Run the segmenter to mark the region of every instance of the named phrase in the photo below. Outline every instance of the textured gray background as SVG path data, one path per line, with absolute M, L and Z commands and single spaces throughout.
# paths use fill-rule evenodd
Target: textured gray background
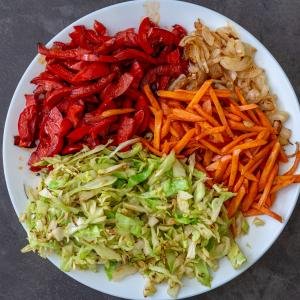
M 123 1 L 70 0 L 0 0 L 0 78 L 1 98 L 0 121 L 2 132 L 8 107 L 15 88 L 21 76 L 36 53 L 36 41 L 46 42 L 67 25 L 79 18 L 97 9 Z M 1 161 L 0 204 L 0 299 L 108 299 L 113 300 L 118 299 L 100 293 L 84 286 L 65 275 L 49 262 L 33 254 L 22 255 L 19 249 L 25 245 L 25 234 L 14 212 L 8 195 L 2 170 L 2 158 Z M 299 98 L 300 92 L 299 62 L 300 50 L 300 0 L 251 0 L 225 0 L 190 1 L 213 9 L 227 16 L 240 24 L 257 37 L 272 53 L 286 72 Z M 229 283 L 202 296 L 201 299 L 300 299 L 300 233 L 299 202 L 290 221 L 278 240 L 261 260 L 239 277 Z

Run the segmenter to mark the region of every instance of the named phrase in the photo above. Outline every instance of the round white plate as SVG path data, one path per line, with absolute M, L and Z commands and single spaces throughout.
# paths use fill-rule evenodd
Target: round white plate
M 150 14 L 153 18 L 160 18 L 160 25 L 167 27 L 177 23 L 182 25 L 190 31 L 193 30 L 193 22 L 199 17 L 207 25 L 212 28 L 223 26 L 230 22 L 238 32 L 243 40 L 257 48 L 256 63 L 266 70 L 272 91 L 278 95 L 279 103 L 281 109 L 289 112 L 290 116 L 287 127 L 293 129 L 293 140 L 300 140 L 300 134 L 299 119 L 300 115 L 299 106 L 295 93 L 287 77 L 275 59 L 261 43 L 247 31 L 240 26 L 224 16 L 206 8 L 185 2 L 166 0 L 151 2 L 144 1 L 125 2 L 96 11 L 78 20 L 57 34 L 48 44 L 49 47 L 53 41 L 66 41 L 74 25 L 82 24 L 88 26 L 92 26 L 94 19 L 100 20 L 107 26 L 111 33 L 130 27 L 137 27 L 143 17 Z M 31 79 L 43 70 L 44 66 L 39 61 L 38 55 L 29 66 L 18 84 L 10 105 L 5 126 L 3 142 L 3 148 L 4 170 L 9 194 L 18 217 L 25 209 L 27 199 L 23 189 L 24 184 L 35 184 L 37 177 L 27 169 L 27 160 L 29 156 L 29 151 L 13 145 L 13 136 L 17 134 L 17 122 L 19 114 L 22 110 L 25 102 L 23 95 L 33 91 L 33 87 L 30 83 Z M 249 234 L 240 239 L 239 243 L 248 259 L 247 264 L 239 271 L 234 270 L 226 259 L 221 261 L 219 270 L 213 275 L 212 288 L 215 288 L 229 281 L 240 274 L 257 261 L 271 246 L 278 237 L 286 224 L 296 204 L 300 187 L 294 185 L 278 194 L 278 198 L 273 208 L 278 213 L 284 218 L 284 222 L 280 223 L 268 217 L 261 217 L 266 221 L 266 225 L 262 227 L 256 227 L 251 224 Z M 108 281 L 102 269 L 98 273 L 78 271 L 66 273 L 76 280 L 90 287 L 105 293 L 120 297 L 132 299 L 143 299 L 144 278 L 140 275 L 131 276 L 118 283 Z M 178 298 L 182 298 L 200 294 L 209 290 L 196 281 L 185 279 Z M 150 299 L 169 299 L 165 285 L 160 285 L 156 294 Z M 57 267 L 60 261 L 55 257 L 48 257 Z

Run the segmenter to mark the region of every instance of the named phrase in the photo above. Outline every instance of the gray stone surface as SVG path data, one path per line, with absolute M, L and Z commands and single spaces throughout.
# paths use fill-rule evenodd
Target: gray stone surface
M 67 25 L 90 12 L 120 1 L 72 0 L 0 0 L 0 78 L 1 98 L 0 123 L 2 132 L 4 126 L 5 118 L 12 94 L 21 76 L 36 53 L 36 41 L 46 42 Z M 18 221 L 13 209 L 8 195 L 2 170 L 2 160 L 1 158 L 0 215 L 0 299 L 108 299 L 112 300 L 116 298 L 105 295 L 84 286 L 65 275 L 49 262 L 33 254 L 21 255 L 20 250 L 26 243 L 24 231 Z M 250 1 L 226 0 L 203 0 L 201 1 L 190 1 L 213 9 L 227 16 L 242 25 L 258 38 L 272 53 L 286 72 L 292 83 L 299 98 L 300 92 L 299 62 L 300 50 L 300 0 L 254 0 Z M 278 240 L 261 260 L 239 277 L 229 283 L 202 296 L 201 299 L 300 299 L 300 235 L 299 202 L 290 221 Z

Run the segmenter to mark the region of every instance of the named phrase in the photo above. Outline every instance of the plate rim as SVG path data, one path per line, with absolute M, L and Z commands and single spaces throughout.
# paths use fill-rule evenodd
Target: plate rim
M 239 29 L 243 30 L 254 39 L 257 44 L 264 50 L 282 72 L 283 77 L 284 77 L 289 88 L 297 102 L 298 109 L 300 110 L 300 105 L 298 97 L 286 73 L 277 60 L 273 55 L 255 35 L 232 19 L 214 10 L 201 5 L 180 0 L 160 0 L 156 1 L 142 0 L 132 0 L 116 3 L 93 11 L 77 19 L 58 32 L 47 42 L 47 46 L 51 45 L 56 39 L 57 35 L 72 28 L 75 24 L 92 15 L 99 11 L 104 12 L 113 8 L 125 6 L 133 2 L 139 3 L 152 2 L 178 2 L 184 5 L 194 6 L 196 8 L 208 11 L 226 20 Z M 9 117 L 12 113 L 13 107 L 12 103 L 19 91 L 26 75 L 37 62 L 40 56 L 38 53 L 32 60 L 20 78 L 11 99 L 5 120 L 3 133 L 2 144 L 3 169 L 6 186 L 11 203 L 18 218 L 20 213 L 16 205 L 16 201 L 14 199 L 11 185 L 8 184 L 9 181 L 7 171 L 8 166 L 6 157 L 8 152 L 6 150 L 5 141 L 9 140 L 7 125 Z M 241 272 L 233 274 L 231 277 L 226 278 L 226 280 L 204 291 L 200 292 L 191 293 L 185 296 L 180 296 L 176 299 L 183 299 L 206 293 L 226 284 L 241 275 L 258 262 L 275 243 L 285 228 L 292 215 L 299 200 L 300 189 L 300 185 L 298 185 L 295 194 L 297 194 L 297 199 L 291 207 L 290 211 L 285 218 L 279 231 L 273 238 L 273 240 L 260 255 L 256 256 L 252 263 L 246 266 Z M 120 297 L 120 294 L 113 292 L 107 293 L 106 291 L 97 289 L 87 284 L 77 280 L 73 275 L 72 272 L 62 272 L 64 273 L 77 282 L 94 290 L 102 293 L 116 297 Z M 53 259 L 46 257 L 54 266 L 60 270 L 59 266 L 53 262 Z M 121 296 L 125 299 L 146 299 L 144 298 L 132 298 Z M 27 232 L 25 224 L 20 223 L 26 232 Z M 153 299 L 159 299 L 154 295 Z M 150 299 L 153 297 L 147 297 Z

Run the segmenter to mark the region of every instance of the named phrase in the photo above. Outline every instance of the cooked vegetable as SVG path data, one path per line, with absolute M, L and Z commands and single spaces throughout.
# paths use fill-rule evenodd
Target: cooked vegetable
M 135 140 L 130 140 L 113 149 L 110 145 L 111 141 L 104 145 L 99 145 L 90 151 L 86 146 L 79 152 L 75 154 L 45 158 L 34 166 L 48 166 L 41 173 L 41 181 L 37 189 L 33 188 L 26 188 L 29 201 L 26 211 L 21 219 L 26 223 L 28 230 L 28 244 L 22 252 L 37 251 L 42 256 L 55 251 L 61 258 L 61 268 L 66 271 L 76 268 L 96 271 L 99 265 L 104 265 L 106 274 L 110 280 L 119 280 L 138 271 L 147 277 L 144 295 L 155 294 L 157 282 L 168 281 L 168 293 L 175 298 L 180 289 L 182 277 L 186 275 L 194 277 L 204 285 L 210 286 L 212 279 L 211 270 L 217 270 L 219 258 L 227 256 L 235 269 L 239 267 L 247 260 L 232 237 L 224 203 L 234 195 L 223 187 L 215 185 L 209 190 L 205 185 L 206 175 L 195 168 L 195 157 L 191 156 L 187 162 L 176 159 L 174 152 L 160 158 L 150 154 Z M 121 151 L 133 143 L 132 149 L 126 152 Z

